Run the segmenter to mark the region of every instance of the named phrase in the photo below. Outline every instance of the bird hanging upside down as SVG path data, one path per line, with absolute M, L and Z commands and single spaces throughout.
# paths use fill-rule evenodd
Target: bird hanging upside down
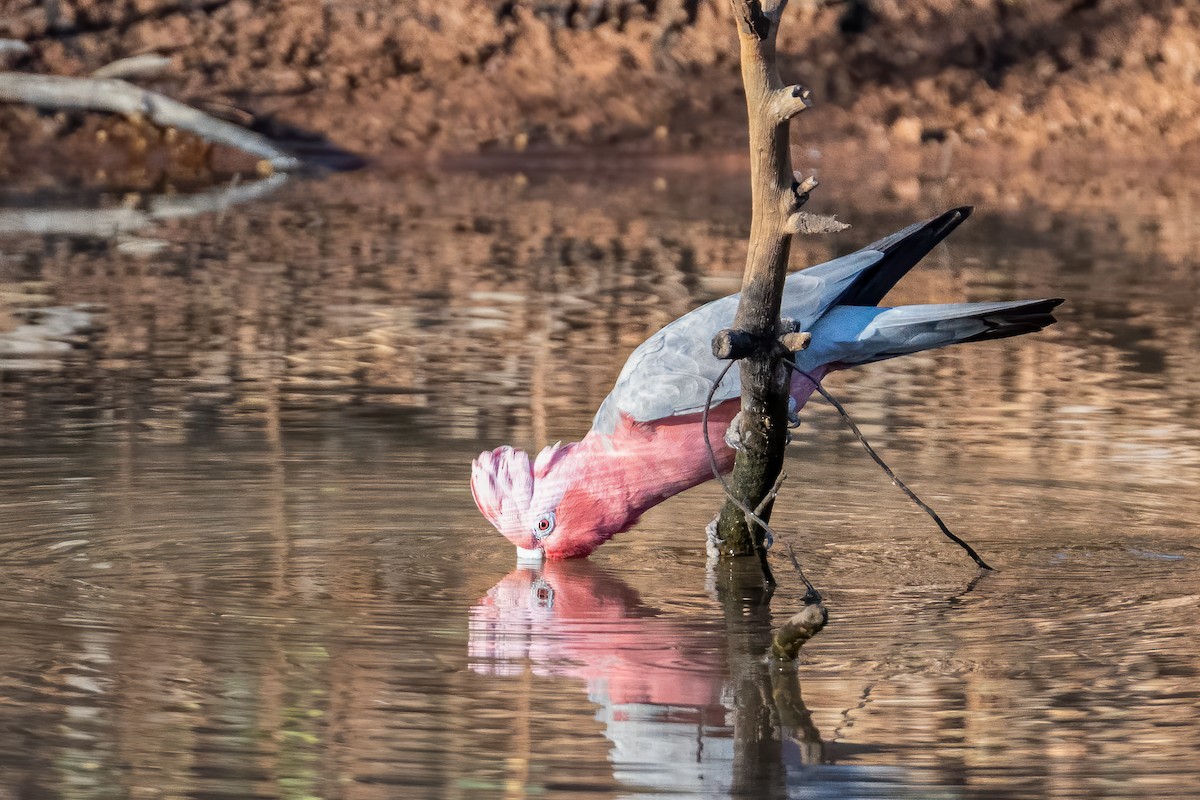
M 582 441 L 545 447 L 532 462 L 525 451 L 506 446 L 482 453 L 472 464 L 472 493 L 482 514 L 517 547 L 520 559 L 585 557 L 610 538 L 632 527 L 643 513 L 671 496 L 713 478 L 701 420 L 708 393 L 726 365 L 710 352 L 714 334 L 732 325 L 739 295 L 732 295 L 706 304 L 667 325 L 634 350 Z M 1041 330 L 1055 321 L 1051 313 L 1062 299 L 877 307 L 887 291 L 969 215 L 971 208 L 960 208 L 906 228 L 856 252 L 787 276 L 780 314 L 813 336 L 809 347 L 795 354 L 796 367 L 818 380 L 831 371 L 952 344 L 1003 338 Z M 731 470 L 735 454 L 725 435 L 740 406 L 739 370 L 730 370 L 715 391 L 709 417 L 709 436 L 721 471 Z M 794 370 L 789 392 L 799 410 L 816 387 Z

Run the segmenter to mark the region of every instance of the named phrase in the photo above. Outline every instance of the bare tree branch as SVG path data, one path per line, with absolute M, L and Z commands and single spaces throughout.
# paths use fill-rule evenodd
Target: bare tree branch
M 139 55 L 118 59 L 103 66 L 93 72 L 90 77 L 98 79 L 124 79 L 138 77 L 154 77 L 160 75 L 167 70 L 171 63 L 171 58 L 155 53 L 147 53 Z
M 714 342 L 714 352 L 720 357 L 741 357 L 742 406 L 739 417 L 741 449 L 737 453 L 731 482 L 732 496 L 722 509 L 717 528 L 722 556 L 764 554 L 765 528 L 743 510 L 761 506 L 761 521 L 770 521 L 771 489 L 781 468 L 787 439 L 788 376 L 780 359 L 806 346 L 809 339 L 780 325 L 780 310 L 792 235 L 802 232 L 831 232 L 845 227 L 834 219 L 800 213 L 817 181 L 792 172 L 788 120 L 811 105 L 811 92 L 799 85 L 785 86 L 779 75 L 776 60 L 776 40 L 779 23 L 788 0 L 731 0 L 739 38 L 742 75 L 747 104 L 751 158 L 752 224 L 741 295 L 732 330 L 722 332 Z M 791 336 L 781 344 L 780 335 Z
M 295 170 L 301 166 L 300 160 L 284 152 L 265 137 L 214 117 L 160 94 L 140 88 L 123 80 L 39 75 L 11 72 L 0 72 L 0 101 L 27 104 L 55 110 L 85 110 L 111 112 L 131 116 L 143 116 L 160 126 L 177 128 L 194 134 L 207 141 L 241 150 L 266 161 L 273 169 L 281 171 Z

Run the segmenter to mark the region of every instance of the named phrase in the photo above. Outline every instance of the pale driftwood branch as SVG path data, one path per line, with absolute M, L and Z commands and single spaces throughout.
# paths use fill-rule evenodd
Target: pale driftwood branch
M 113 61 L 92 72 L 91 77 L 97 79 L 123 79 L 135 77 L 154 77 L 160 75 L 167 70 L 171 63 L 171 58 L 155 53 L 146 53 Z
M 110 112 L 131 116 L 143 116 L 157 125 L 176 128 L 192 133 L 207 141 L 241 150 L 266 161 L 275 170 L 286 171 L 300 168 L 301 161 L 278 148 L 265 137 L 214 117 L 160 94 L 140 88 L 123 80 L 94 78 L 37 75 L 0 71 L 0 101 L 26 104 L 54 110 L 84 110 Z

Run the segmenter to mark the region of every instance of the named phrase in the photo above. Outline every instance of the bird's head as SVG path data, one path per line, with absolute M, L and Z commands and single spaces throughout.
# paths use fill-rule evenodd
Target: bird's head
M 524 559 L 539 559 L 544 556 L 554 559 L 585 557 L 614 535 L 632 526 L 637 521 L 637 515 L 624 509 L 620 487 L 609 488 L 593 474 L 591 459 L 574 444 L 557 444 L 544 448 L 532 463 L 526 451 L 506 446 L 484 452 L 472 462 L 471 488 L 477 506 L 494 527 L 518 548 L 518 557 Z

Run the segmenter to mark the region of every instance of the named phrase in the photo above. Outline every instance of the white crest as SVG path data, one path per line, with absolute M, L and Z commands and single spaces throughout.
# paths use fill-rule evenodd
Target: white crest
M 506 446 L 483 452 L 472 463 L 471 489 L 478 508 L 497 530 L 520 547 L 527 545 L 538 515 L 556 508 L 570 482 L 566 475 L 555 474 L 554 469 L 569 451 L 572 445 L 557 444 L 543 448 L 532 465 L 526 451 Z

